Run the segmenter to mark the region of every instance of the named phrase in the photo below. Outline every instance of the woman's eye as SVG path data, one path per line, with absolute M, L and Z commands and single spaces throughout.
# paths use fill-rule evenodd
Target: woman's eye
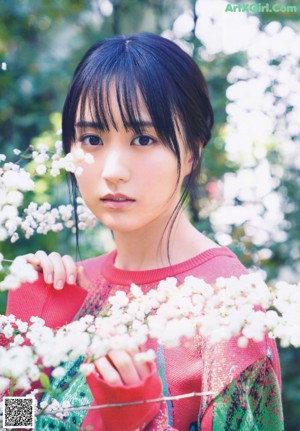
M 147 146 L 152 144 L 156 141 L 150 137 L 146 135 L 142 135 L 137 137 L 133 140 L 133 143 L 138 146 Z
M 100 137 L 93 135 L 89 135 L 81 138 L 80 141 L 84 144 L 91 146 L 97 146 L 102 144 L 102 141 Z

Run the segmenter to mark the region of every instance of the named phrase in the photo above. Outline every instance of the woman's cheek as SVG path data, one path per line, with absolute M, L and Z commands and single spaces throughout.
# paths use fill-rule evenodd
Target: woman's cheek
M 81 168 L 81 174 L 76 177 L 78 185 L 82 187 L 82 188 L 87 186 L 88 184 L 93 184 L 93 178 L 95 182 L 96 181 L 95 174 L 96 172 L 95 167 L 83 163 L 78 167 Z

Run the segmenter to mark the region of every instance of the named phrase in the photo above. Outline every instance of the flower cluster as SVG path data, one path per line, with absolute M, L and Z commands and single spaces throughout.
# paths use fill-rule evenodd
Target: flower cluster
M 176 278 L 169 278 L 160 282 L 157 288 L 144 294 L 139 286 L 132 284 L 128 296 L 121 290 L 109 299 L 109 306 L 101 316 L 87 315 L 56 330 L 46 327 L 44 321 L 37 317 L 31 317 L 29 325 L 12 316 L 0 316 L 0 336 L 5 347 L 0 347 L 0 391 L 20 389 L 29 390 L 32 382 L 37 381 L 44 367 L 53 367 L 52 376 L 62 377 L 64 373 L 61 363 L 84 356 L 88 357 L 91 363 L 83 363 L 79 371 L 86 375 L 93 371 L 93 359 L 106 355 L 109 350 L 135 348 L 145 345 L 147 339 L 151 338 L 168 347 L 173 347 L 179 344 L 182 337 L 190 338 L 196 336 L 210 338 L 211 342 L 221 342 L 235 336 L 240 347 L 245 347 L 249 340 L 262 341 L 268 331 L 271 336 L 279 337 L 284 345 L 300 346 L 300 285 L 295 286 L 279 283 L 274 289 L 270 289 L 256 274 L 247 274 L 240 277 L 218 278 L 214 286 L 192 276 L 187 277 L 182 285 L 178 286 Z M 139 353 L 139 360 L 147 360 L 153 356 L 153 351 Z
M 16 230 L 16 226 L 21 223 L 21 219 L 19 216 L 18 208 L 23 204 L 23 193 L 34 189 L 34 183 L 30 176 L 31 175 L 18 165 L 13 163 L 4 163 L 0 168 L 0 241 L 2 241 L 9 237 L 13 237 Z M 5 156 L 0 154 L 0 161 L 5 162 Z
M 290 345 L 300 348 L 300 283 L 296 284 L 290 284 L 281 281 L 277 283 L 272 295 L 272 303 L 274 310 L 268 311 L 268 326 L 274 337 L 279 338 L 281 341 L 281 347 L 287 347 Z
M 69 401 L 65 400 L 60 404 L 56 399 L 51 399 L 51 403 L 47 403 L 47 401 L 42 401 L 39 406 L 42 411 L 46 414 L 51 414 L 55 417 L 62 420 L 67 419 L 69 415 L 68 410 L 71 406 Z
M 0 241 L 4 241 L 9 237 L 12 243 L 19 239 L 18 229 L 22 231 L 28 240 L 35 233 L 42 234 L 46 234 L 50 231 L 54 232 L 58 232 L 66 228 L 70 228 L 74 230 L 74 221 L 72 220 L 74 213 L 74 209 L 72 205 L 61 205 L 57 208 L 54 208 L 47 202 L 40 205 L 32 201 L 21 213 L 20 209 L 23 204 L 24 198 L 24 193 L 34 190 L 34 182 L 30 173 L 20 166 L 19 163 L 6 162 L 6 156 L 0 153 Z M 48 174 L 53 177 L 57 176 L 63 171 L 70 172 L 78 176 L 83 172 L 82 162 L 89 164 L 94 162 L 91 154 L 85 153 L 82 149 L 78 148 L 64 156 L 62 154 L 62 144 L 60 140 L 55 143 L 55 150 L 53 151 L 46 145 L 42 143 L 37 144 L 36 150 L 30 147 L 28 151 L 32 150 L 29 157 L 34 167 L 35 175 L 41 175 Z M 90 226 L 95 226 L 96 219 L 86 206 L 81 198 L 78 198 L 77 214 L 79 221 L 79 229 L 83 230 Z M 25 158 L 19 150 L 15 149 L 13 154 Z
M 20 256 L 15 258 L 11 265 L 10 265 L 8 273 L 0 283 L 0 291 L 12 290 L 18 288 L 22 283 L 27 282 L 31 283 L 37 280 L 37 273 L 34 269 L 32 265 L 28 263 L 24 257 Z M 0 271 L 2 268 L 3 256 L 0 252 Z
M 59 205 L 58 208 L 52 208 L 50 204 L 46 202 L 41 205 L 36 204 L 35 202 L 31 202 L 24 212 L 26 215 L 21 222 L 20 226 L 26 237 L 28 239 L 36 233 L 39 234 L 46 234 L 50 231 L 55 232 L 59 232 L 68 227 L 73 233 L 75 229 L 75 224 L 73 218 L 74 212 L 74 208 L 71 204 L 65 205 Z M 77 197 L 77 214 L 79 222 L 77 227 L 81 230 L 95 226 L 96 220 L 95 216 L 92 213 L 85 205 L 81 197 Z
M 72 153 L 69 153 L 65 156 L 61 155 L 63 154 L 62 141 L 56 141 L 54 145 L 55 147 L 55 151 L 50 150 L 49 146 L 42 143 L 37 144 L 37 149 L 32 152 L 32 157 L 35 164 L 36 165 L 35 170 L 38 175 L 42 175 L 49 173 L 53 177 L 60 175 L 61 171 L 65 171 L 73 173 L 77 175 L 81 175 L 83 168 L 77 164 L 83 162 L 90 164 L 93 163 L 93 156 L 90 154 L 85 152 L 80 148 L 75 149 Z

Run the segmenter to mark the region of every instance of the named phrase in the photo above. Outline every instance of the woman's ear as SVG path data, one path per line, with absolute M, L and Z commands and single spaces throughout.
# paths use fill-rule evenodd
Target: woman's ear
M 184 175 L 185 177 L 189 175 L 191 173 L 193 165 L 193 159 L 194 159 L 192 155 L 189 150 L 189 152 L 187 154 L 185 165 L 184 171 Z
M 187 157 L 187 163 L 185 175 L 189 175 L 191 173 L 193 166 L 194 157 L 190 150 L 189 152 L 188 150 Z M 201 140 L 200 139 L 198 149 L 199 159 L 201 158 L 203 146 L 203 141 Z

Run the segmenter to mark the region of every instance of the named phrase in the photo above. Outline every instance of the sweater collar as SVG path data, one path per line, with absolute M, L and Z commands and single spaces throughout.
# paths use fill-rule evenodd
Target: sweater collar
M 185 261 L 171 266 L 155 269 L 140 271 L 123 270 L 114 266 L 117 253 L 116 249 L 107 255 L 102 265 L 102 274 L 107 281 L 114 284 L 125 285 L 130 285 L 132 282 L 139 285 L 157 282 L 165 279 L 168 277 L 175 277 L 180 274 L 189 271 L 193 268 L 198 266 L 211 259 L 218 256 L 234 256 L 232 252 L 226 247 L 216 247 L 207 250 Z

